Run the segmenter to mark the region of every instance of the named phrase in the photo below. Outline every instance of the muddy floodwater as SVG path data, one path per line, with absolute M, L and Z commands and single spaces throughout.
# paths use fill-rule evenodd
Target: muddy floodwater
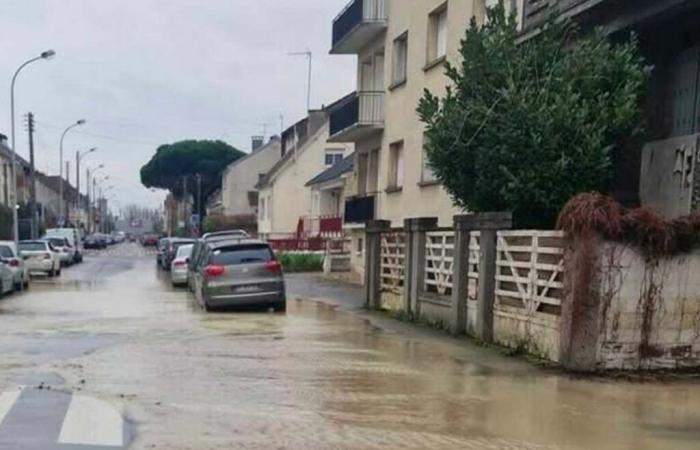
M 65 270 L 60 280 L 37 280 L 29 291 L 0 300 L 0 391 L 10 391 L 17 385 L 52 388 L 66 395 L 80 394 L 113 407 L 123 420 L 123 447 L 138 449 L 464 449 L 700 449 L 700 383 L 691 380 L 660 383 L 576 379 L 545 370 L 470 343 L 363 314 L 351 303 L 356 291 L 333 285 L 322 285 L 315 277 L 295 276 L 290 281 L 288 314 L 256 313 L 206 314 L 199 310 L 185 290 L 172 289 L 165 274 L 157 272 L 153 256 L 134 245 L 128 244 L 88 258 L 84 264 Z M 22 448 L 22 433 L 15 432 L 16 448 Z

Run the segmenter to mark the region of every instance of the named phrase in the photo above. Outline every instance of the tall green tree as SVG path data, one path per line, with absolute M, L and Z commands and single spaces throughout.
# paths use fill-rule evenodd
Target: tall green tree
M 197 192 L 198 184 L 201 180 L 201 197 L 202 203 L 221 186 L 223 169 L 246 154 L 221 141 L 195 140 L 186 140 L 180 142 L 160 146 L 151 160 L 140 169 L 141 183 L 148 188 L 166 189 L 179 198 L 183 198 L 185 185 L 189 194 L 194 198 L 195 210 L 200 210 L 204 212 L 205 208 L 200 208 Z
M 461 44 L 461 60 L 458 65 L 448 65 L 446 71 L 450 84 L 444 96 L 437 96 L 426 90 L 416 110 L 426 126 L 426 148 L 429 165 L 458 205 L 472 211 L 511 210 L 521 226 L 552 225 L 558 210 L 574 195 L 583 191 L 606 191 L 612 172 L 612 154 L 622 148 L 620 144 L 641 129 L 641 103 L 648 73 L 634 38 L 615 46 L 598 32 L 579 36 L 574 24 L 549 22 L 537 36 L 519 44 L 516 18 L 507 16 L 502 2 L 488 12 L 487 24 L 479 27 L 473 19 Z

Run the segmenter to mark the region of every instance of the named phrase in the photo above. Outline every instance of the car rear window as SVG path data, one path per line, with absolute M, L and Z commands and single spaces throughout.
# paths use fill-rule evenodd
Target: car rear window
M 186 244 L 179 247 L 176 256 L 178 258 L 185 258 L 190 257 L 193 249 L 193 245 L 191 244 Z
M 52 245 L 57 246 L 65 246 L 65 241 L 64 239 L 54 238 L 49 238 L 48 240 Z
M 5 258 L 10 258 L 15 257 L 11 248 L 7 246 L 0 246 L 0 257 Z
M 41 242 L 30 242 L 28 243 L 20 243 L 19 246 L 20 251 L 46 251 L 46 244 Z
M 213 250 L 210 260 L 210 264 L 225 265 L 236 265 L 245 264 L 264 263 L 273 259 L 273 254 L 268 245 L 252 244 L 250 245 L 241 245 L 226 247 L 221 247 Z

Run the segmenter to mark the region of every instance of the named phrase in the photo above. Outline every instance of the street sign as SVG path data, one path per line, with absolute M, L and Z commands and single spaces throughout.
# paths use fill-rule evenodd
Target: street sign
M 33 388 L 19 386 L 0 394 L 0 448 L 18 448 L 30 450 L 52 450 L 80 448 L 82 450 L 116 450 L 126 448 L 130 439 L 121 413 L 108 403 L 98 399 L 84 395 L 67 393 L 57 390 L 48 390 L 43 387 Z

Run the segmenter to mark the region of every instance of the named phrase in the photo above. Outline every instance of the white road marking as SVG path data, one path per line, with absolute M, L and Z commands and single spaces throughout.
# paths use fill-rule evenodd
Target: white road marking
M 123 430 L 124 426 L 121 414 L 111 405 L 103 401 L 90 397 L 73 394 L 67 414 L 64 419 L 58 442 L 62 444 L 71 444 L 101 446 L 123 446 Z
M 21 394 L 25 386 L 18 386 L 12 390 L 6 391 L 0 394 L 0 423 L 2 423 L 9 412 Z

